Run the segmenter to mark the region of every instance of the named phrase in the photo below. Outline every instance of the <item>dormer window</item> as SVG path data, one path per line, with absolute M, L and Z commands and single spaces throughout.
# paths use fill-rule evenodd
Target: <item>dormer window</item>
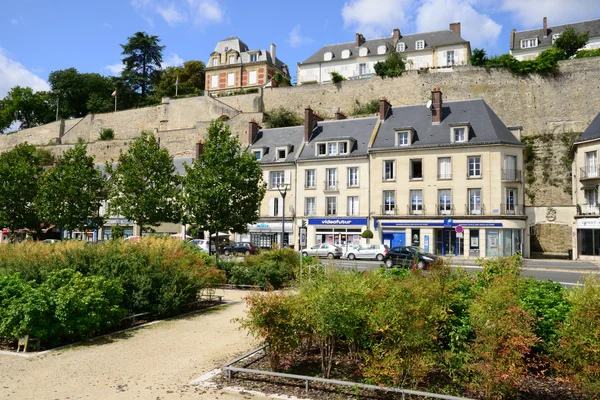
M 262 150 L 254 150 L 253 153 L 258 161 L 260 161 L 262 158 Z
M 368 48 L 364 47 L 362 48 L 360 48 L 359 52 L 359 56 L 363 57 L 368 55 L 368 50 L 369 52 Z
M 410 131 L 398 131 L 396 134 L 396 146 L 399 147 L 408 146 L 411 144 L 412 140 L 412 132 Z
M 212 60 L 212 64 L 213 68 L 214 66 L 218 66 L 218 58 L 216 57 L 215 56 Z
M 317 145 L 317 156 L 322 156 L 327 155 L 327 149 L 326 144 L 322 143 L 321 143 Z
M 235 62 L 235 57 L 234 55 L 230 55 L 229 58 L 229 64 L 234 64 Z
M 350 57 L 351 54 L 350 50 L 343 50 L 341 54 L 342 59 L 346 59 Z
M 333 141 L 335 142 L 319 143 L 316 146 L 316 156 L 330 156 L 345 155 L 349 153 L 349 141 Z
M 555 33 L 557 34 L 553 34 L 552 37 L 552 44 L 554 44 L 557 39 L 561 36 L 561 33 Z
M 385 54 L 387 51 L 387 47 L 384 45 L 380 45 L 382 46 L 378 46 L 377 50 L 377 54 L 382 55 L 380 54 Z
M 521 42 L 521 48 L 524 49 L 529 48 L 533 48 L 538 46 L 538 39 L 536 38 L 531 38 L 527 39 L 522 39 Z
M 333 56 L 333 53 L 331 52 L 326 52 L 324 55 L 324 61 L 328 61 L 332 60 Z
M 276 148 L 276 161 L 282 161 L 286 159 L 288 154 L 288 148 L 286 147 L 280 147 Z
M 250 62 L 256 62 L 257 60 L 257 56 L 258 56 L 255 52 L 254 54 L 250 54 Z
M 406 46 L 404 42 L 401 42 L 397 44 L 397 51 L 400 52 L 404 52 L 406 50 Z
M 456 127 L 452 127 L 451 132 L 451 138 L 453 143 L 463 143 L 468 141 L 468 126 L 460 126 Z
M 417 41 L 415 46 L 416 50 L 423 50 L 425 48 L 425 44 L 424 40 L 419 40 Z

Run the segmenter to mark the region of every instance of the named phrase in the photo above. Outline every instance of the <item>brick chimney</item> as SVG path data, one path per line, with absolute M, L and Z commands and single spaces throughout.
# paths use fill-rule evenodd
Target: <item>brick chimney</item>
M 204 143 L 202 142 L 197 142 L 195 147 L 195 151 L 196 155 L 195 159 L 198 160 L 200 155 L 203 151 Z
M 276 64 L 276 48 L 275 44 L 271 43 L 270 46 L 270 53 L 273 65 L 274 64 Z
M 543 20 L 543 36 L 546 37 L 548 36 L 548 30 L 547 21 L 547 17 L 544 17 Z
M 255 142 L 260 127 L 256 120 L 252 119 L 249 123 L 248 130 L 248 144 L 251 145 Z
M 338 120 L 342 120 L 346 119 L 346 118 L 345 114 L 341 112 L 339 106 L 335 114 L 335 119 Z
M 442 95 L 440 88 L 434 88 L 431 93 L 432 107 L 431 106 L 432 118 L 432 123 L 437 124 L 441 123 L 442 117 L 442 108 L 443 104 Z
M 356 33 L 356 46 L 359 47 L 363 44 L 364 44 L 365 40 L 364 36 L 361 34 L 360 33 Z
M 394 27 L 392 35 L 394 41 L 398 41 L 401 37 L 401 33 L 399 29 Z
M 455 22 L 457 23 L 450 23 L 449 28 L 449 30 L 454 31 L 459 37 L 461 34 L 461 23 L 459 22 Z
M 317 122 L 317 118 L 313 112 L 309 105 L 305 108 L 304 129 L 304 140 L 307 144 L 309 142 L 312 135 L 313 130 Z
M 383 96 L 380 100 L 379 109 L 379 118 L 383 123 L 387 117 L 391 108 L 391 105 L 389 101 L 384 97 Z

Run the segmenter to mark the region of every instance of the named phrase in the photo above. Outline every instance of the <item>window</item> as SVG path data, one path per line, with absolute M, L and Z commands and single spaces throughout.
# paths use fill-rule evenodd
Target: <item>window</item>
M 552 44 L 556 43 L 554 42 L 562 35 L 559 33 L 555 34 L 553 34 L 552 37 Z
M 229 58 L 229 64 L 234 64 L 235 62 L 235 57 L 234 55 L 230 55 Z
M 383 179 L 386 181 L 391 181 L 395 180 L 395 162 L 390 160 L 383 162 L 383 173 L 384 171 Z
M 456 128 L 452 128 L 453 132 L 453 142 L 459 143 L 461 142 L 465 142 L 467 141 L 466 130 L 464 127 L 460 127 Z
M 382 46 L 378 46 L 377 50 L 377 54 L 382 55 L 380 54 L 385 54 L 387 51 L 387 47 L 384 45 L 380 45 Z
M 278 198 L 272 198 L 270 199 L 269 210 L 269 216 L 281 216 L 282 211 L 282 204 L 280 204 L 280 199 Z
M 305 173 L 305 188 L 315 188 L 316 186 L 316 170 L 306 170 Z
M 337 215 L 337 198 L 335 197 L 326 197 L 326 215 L 328 216 Z
M 321 144 L 317 144 L 317 155 L 321 156 L 322 155 L 326 155 L 327 153 L 327 148 L 326 144 L 322 143 Z
M 383 214 L 389 215 L 395 213 L 395 191 L 384 191 L 383 194 Z
M 412 215 L 416 215 L 423 214 L 423 197 L 422 190 L 411 190 L 410 192 L 411 208 L 411 213 Z
M 536 38 L 531 38 L 527 39 L 522 39 L 521 42 L 521 47 L 522 49 L 529 48 L 537 47 L 538 45 L 538 39 Z
M 404 52 L 406 50 L 406 46 L 404 42 L 401 42 L 397 44 L 397 51 L 400 52 Z
M 410 160 L 410 179 L 419 180 L 419 179 L 423 179 L 422 160 L 420 159 L 412 159 L 414 160 Z
M 305 198 L 305 215 L 307 216 L 316 215 L 316 200 L 313 196 L 309 198 Z
M 338 148 L 338 144 L 335 142 L 333 143 L 328 143 L 328 152 L 327 150 L 328 155 L 337 155 Z
M 335 168 L 330 168 L 326 169 L 326 190 L 337 190 L 337 169 Z
M 359 197 L 357 196 L 348 196 L 347 201 L 347 215 L 350 216 L 354 216 L 359 215 Z
M 585 152 L 585 163 L 584 165 L 585 169 L 585 174 L 587 178 L 594 178 L 599 176 L 598 159 L 596 150 L 591 152 Z
M 218 87 L 219 79 L 218 75 L 212 75 L 211 78 L 211 88 L 216 88 Z
M 368 55 L 369 50 L 367 49 L 369 48 L 364 47 L 359 49 L 359 56 L 363 57 Z
M 517 156 L 507 155 L 505 157 L 505 168 L 503 172 L 503 180 L 514 181 L 520 181 L 520 171 L 516 170 Z
M 271 178 L 270 180 L 271 184 L 270 188 L 275 190 L 278 186 L 283 185 L 285 180 L 285 176 L 284 171 L 272 171 L 271 174 Z
M 212 66 L 218 66 L 218 57 L 217 59 L 216 57 L 212 59 Z
M 438 179 L 451 179 L 452 177 L 451 158 L 449 157 L 441 157 L 439 158 L 438 159 Z
M 348 149 L 347 142 L 339 142 L 338 144 L 338 148 L 339 154 L 348 154 L 347 147 Z
M 258 150 L 257 151 L 253 151 L 254 155 L 255 155 L 257 160 L 260 160 L 262 157 L 262 151 Z
M 351 53 L 350 50 L 343 50 L 341 54 L 342 59 L 346 59 L 349 58 Z
M 333 53 L 332 52 L 328 52 L 324 54 L 324 61 L 328 61 L 332 60 L 333 56 Z
M 397 146 L 406 146 L 410 145 L 410 136 L 409 132 L 398 132 L 397 135 Z
M 471 178 L 480 178 L 481 176 L 481 157 L 479 156 L 470 156 L 472 157 L 468 157 L 468 177 Z
M 343 141 L 340 142 L 317 143 L 317 156 L 327 155 L 330 156 L 334 156 L 348 153 L 348 141 Z
M 366 63 L 362 63 L 360 64 L 359 65 L 359 75 L 362 75 L 367 74 L 367 65 Z
M 452 211 L 451 190 L 449 189 L 439 189 L 438 192 L 438 207 L 439 215 L 452 215 Z
M 506 204 L 505 208 L 506 214 L 512 215 L 516 215 L 517 201 L 517 189 L 513 188 L 507 188 L 506 191 Z
M 234 86 L 235 84 L 235 73 L 228 73 L 227 76 L 227 85 L 230 86 Z
M 482 210 L 481 201 L 481 189 L 468 189 L 468 202 L 469 200 L 468 209 L 468 215 L 480 215 Z
M 420 41 L 416 41 L 416 50 L 423 50 L 425 48 L 425 44 L 424 40 L 418 40 Z
M 286 159 L 287 155 L 287 149 L 285 148 L 277 148 L 276 153 L 276 161 L 282 161 Z
M 251 54 L 250 57 L 250 62 L 256 62 L 257 60 L 257 54 Z
M 256 84 L 257 82 L 257 72 L 255 71 L 250 71 L 249 74 L 249 84 Z
M 455 52 L 453 51 L 447 51 L 446 54 L 447 61 L 447 65 L 450 66 L 454 65 L 455 59 Z
M 359 171 L 358 167 L 351 167 L 349 168 L 348 169 L 348 187 L 358 187 L 359 185 Z

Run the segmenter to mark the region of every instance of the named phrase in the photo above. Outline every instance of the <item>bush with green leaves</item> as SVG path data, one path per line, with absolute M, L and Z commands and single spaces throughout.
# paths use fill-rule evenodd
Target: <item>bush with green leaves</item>
M 338 84 L 347 79 L 344 76 L 337 72 L 334 71 L 330 73 L 331 80 L 334 84 Z
M 380 103 L 378 99 L 373 99 L 362 104 L 358 99 L 355 99 L 355 104 L 353 110 L 351 111 L 351 115 L 358 115 L 375 114 L 379 112 L 379 103 Z
M 600 57 L 600 49 L 591 49 L 589 50 L 582 50 L 578 51 L 574 57 L 576 59 L 586 58 L 595 57 Z
M 268 128 L 277 128 L 282 127 L 297 126 L 302 124 L 302 121 L 295 112 L 287 109 L 283 107 L 278 107 L 267 112 L 265 118 L 265 126 Z
M 469 59 L 470 62 L 472 66 L 486 66 L 488 59 L 485 49 L 479 48 L 475 48 L 472 52 L 472 54 Z
M 374 66 L 374 68 L 376 75 L 382 78 L 392 78 L 401 76 L 406 70 L 406 61 L 402 54 L 398 52 L 392 50 L 388 55 L 384 61 L 377 62 Z
M 589 32 L 582 32 L 580 33 L 576 31 L 571 26 L 562 32 L 559 37 L 554 40 L 553 47 L 560 50 L 564 53 L 566 60 L 574 56 L 581 49 L 588 43 L 589 39 Z
M 515 75 L 522 76 L 533 74 L 545 75 L 553 73 L 558 70 L 558 62 L 566 58 L 565 51 L 556 47 L 552 47 L 540 53 L 534 60 L 526 60 L 522 61 L 518 60 L 511 54 L 505 54 L 495 57 L 487 58 L 483 49 L 476 49 L 477 53 L 472 56 L 470 60 L 473 66 L 480 66 L 488 68 L 505 68 Z
M 114 132 L 113 128 L 102 128 L 100 134 L 100 140 L 105 141 L 113 140 L 114 138 Z

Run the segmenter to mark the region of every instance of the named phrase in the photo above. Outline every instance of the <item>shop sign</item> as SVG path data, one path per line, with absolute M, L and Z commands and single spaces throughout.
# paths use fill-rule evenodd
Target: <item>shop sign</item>
M 318 218 L 308 218 L 308 225 L 316 225 L 335 226 L 333 225 L 342 226 L 349 226 L 351 225 L 356 226 L 363 226 L 367 224 L 367 218 L 322 218 L 324 219 Z
M 106 221 L 107 224 L 113 224 L 132 225 L 133 223 L 133 221 L 127 220 L 129 219 L 115 218 L 108 218 Z
M 390 228 L 395 227 L 430 227 L 449 228 L 453 228 L 459 225 L 463 227 L 501 227 L 504 225 L 502 223 L 482 222 L 459 222 L 449 219 L 442 222 L 411 221 L 387 222 L 381 222 L 381 226 Z M 450 221 L 448 225 L 446 225 L 446 221 Z
M 577 220 L 577 228 L 582 229 L 593 229 L 600 228 L 600 218 L 583 218 Z
M 429 252 L 429 235 L 425 234 L 427 235 L 424 235 L 424 250 L 427 252 Z
M 282 226 L 281 222 L 275 223 L 260 222 L 256 224 L 248 224 L 248 231 L 281 231 Z M 293 223 L 287 221 L 284 226 L 285 226 L 285 231 L 292 231 L 293 227 Z

